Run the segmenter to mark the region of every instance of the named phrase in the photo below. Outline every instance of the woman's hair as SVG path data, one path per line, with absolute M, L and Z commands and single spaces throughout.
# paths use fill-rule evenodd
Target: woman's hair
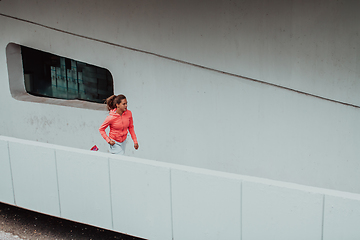
M 122 102 L 120 101 L 127 98 L 122 94 L 119 95 L 113 95 L 107 98 L 105 102 L 105 103 L 107 106 L 107 108 L 109 111 L 115 108 L 116 108 L 116 104 L 120 104 Z

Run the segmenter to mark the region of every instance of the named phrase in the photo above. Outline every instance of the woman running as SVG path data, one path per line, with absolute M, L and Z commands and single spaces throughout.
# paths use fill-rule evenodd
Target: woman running
M 125 151 L 127 135 L 129 131 L 134 143 L 134 148 L 137 150 L 139 147 L 135 133 L 134 128 L 132 114 L 130 110 L 127 110 L 127 100 L 124 95 L 120 94 L 121 95 L 113 95 L 106 99 L 107 109 L 109 110 L 109 114 L 106 118 L 102 125 L 100 126 L 99 131 L 101 135 L 109 144 L 110 149 L 110 153 L 115 154 L 119 154 L 124 155 Z M 109 126 L 110 128 L 109 136 L 106 135 L 105 129 Z

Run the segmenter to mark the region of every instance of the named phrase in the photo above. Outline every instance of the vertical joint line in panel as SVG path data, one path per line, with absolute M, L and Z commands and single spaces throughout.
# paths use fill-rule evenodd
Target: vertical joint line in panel
M 10 152 L 9 141 L 7 141 L 8 157 L 8 158 L 10 169 L 11 178 L 12 188 L 13 193 L 14 205 L 18 205 L 16 204 L 15 189 L 13 177 L 13 172 L 11 162 L 11 156 Z
M 57 161 L 57 156 L 55 148 L 54 150 L 55 166 L 56 171 L 56 175 L 57 187 L 58 195 L 59 209 L 60 217 L 62 216 L 61 205 L 60 189 L 59 182 L 58 166 Z
M 242 234 L 243 236 L 242 232 L 243 228 L 242 227 L 243 224 L 242 223 L 243 217 L 242 219 L 243 215 L 242 208 L 243 199 L 242 195 L 243 197 L 243 190 L 242 192 L 243 187 L 243 183 L 241 180 L 240 185 L 240 240 L 242 240 Z
M 169 171 L 170 175 L 169 173 L 170 183 L 170 206 L 171 222 L 171 228 L 172 240 L 174 240 L 174 235 L 173 218 L 173 204 L 172 187 L 172 171 L 170 167 Z
M 114 224 L 113 211 L 112 196 L 112 190 L 111 192 L 112 186 L 111 181 L 110 166 L 110 158 L 107 158 L 108 162 L 108 168 L 109 184 L 110 199 L 110 203 L 111 219 L 111 224 L 113 230 L 114 228 Z
M 324 220 L 325 216 L 325 195 L 323 195 L 322 208 L 322 219 L 321 234 L 321 240 L 323 240 L 324 236 L 324 222 L 325 218 Z

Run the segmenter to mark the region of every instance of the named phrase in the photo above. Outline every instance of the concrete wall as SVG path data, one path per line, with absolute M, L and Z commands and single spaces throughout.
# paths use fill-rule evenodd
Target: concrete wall
M 130 157 L 112 155 L 107 153 L 95 152 L 1 136 L 0 141 L 1 150 L 0 167 L 0 201 L 6 203 L 51 215 L 96 226 L 148 239 L 164 240 L 237 239 L 241 240 L 260 239 L 308 239 L 319 240 L 342 239 L 360 239 L 360 232 L 358 226 L 360 219 L 360 195 L 344 192 L 233 174 Z
M 76 101 L 46 100 L 26 95 L 23 90 L 14 97 L 9 88 L 15 81 L 22 82 L 18 68 L 5 52 L 11 42 L 107 68 L 113 74 L 115 94 L 123 93 L 128 97 L 129 107 L 133 114 L 140 147 L 137 152 L 128 143 L 127 155 L 148 159 L 191 166 L 339 190 L 360 193 L 358 174 L 360 150 L 359 104 L 360 48 L 358 2 L 354 1 L 205 1 L 145 1 L 74 1 L 70 3 L 59 1 L 12 0 L 0 2 L 0 84 L 1 135 L 85 149 L 97 144 L 102 152 L 107 152 L 107 147 L 97 130 L 108 113 L 99 105 Z M 295 91 L 302 91 L 319 97 L 302 94 Z M 240 77 L 245 76 L 257 81 Z

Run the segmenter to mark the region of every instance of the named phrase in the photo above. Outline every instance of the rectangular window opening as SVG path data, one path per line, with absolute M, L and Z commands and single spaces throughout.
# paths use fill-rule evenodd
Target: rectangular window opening
M 98 103 L 104 103 L 105 99 L 114 94 L 113 85 L 113 79 L 111 73 L 106 69 L 82 62 L 23 46 L 20 46 L 24 77 L 24 83 L 26 92 L 35 96 L 71 100 L 78 99 Z

